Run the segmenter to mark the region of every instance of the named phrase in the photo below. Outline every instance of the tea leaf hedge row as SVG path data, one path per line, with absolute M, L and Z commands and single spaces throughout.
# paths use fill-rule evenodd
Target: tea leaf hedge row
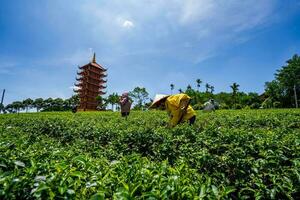
M 120 117 L 118 113 L 109 112 L 63 113 L 43 113 L 0 115 L 0 199 L 255 199 L 296 199 L 300 197 L 300 110 L 287 110 L 218 111 L 214 113 L 197 113 L 197 120 L 194 126 L 183 124 L 172 129 L 166 128 L 167 118 L 165 112 L 133 112 L 127 120 Z

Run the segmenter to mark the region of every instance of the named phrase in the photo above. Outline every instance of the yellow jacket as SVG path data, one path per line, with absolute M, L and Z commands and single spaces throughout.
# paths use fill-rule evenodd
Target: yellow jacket
M 175 94 L 177 95 L 172 95 L 167 98 L 165 104 L 166 109 L 168 113 L 170 116 L 170 120 L 169 124 L 170 126 L 174 126 L 181 122 L 189 120 L 192 117 L 196 115 L 196 113 L 190 105 L 189 104 L 188 106 L 190 99 L 191 99 L 188 95 L 184 94 Z M 187 109 L 184 108 L 186 108 L 187 106 Z

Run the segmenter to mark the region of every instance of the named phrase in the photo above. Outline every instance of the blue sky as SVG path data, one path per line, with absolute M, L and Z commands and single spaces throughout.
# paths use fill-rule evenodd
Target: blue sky
M 67 0 L 0 0 L 0 89 L 7 89 L 5 103 L 26 98 L 51 97 L 69 98 L 72 94 L 72 87 L 75 81 L 77 66 L 88 63 L 91 59 L 93 51 L 97 56 L 97 62 L 108 69 L 107 93 L 128 91 L 137 86 L 146 87 L 152 97 L 157 93 L 170 93 L 170 83 L 175 84 L 176 91 L 180 88 L 185 89 L 188 83 L 195 87 L 195 81 L 198 77 L 203 81 L 202 91 L 205 83 L 213 84 L 216 92 L 225 91 L 229 92 L 231 83 L 236 82 L 240 85 L 240 91 L 261 93 L 264 89 L 264 83 L 273 79 L 275 71 L 283 65 L 295 53 L 300 54 L 300 0 L 263 0 L 259 1 L 249 0 L 160 0 L 106 0 L 79 0 L 75 1 Z

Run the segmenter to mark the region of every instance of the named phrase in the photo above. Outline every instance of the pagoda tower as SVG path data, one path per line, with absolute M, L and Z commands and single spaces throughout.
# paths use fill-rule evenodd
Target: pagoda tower
M 78 76 L 76 77 L 77 83 L 75 83 L 76 89 L 73 90 L 78 94 L 80 100 L 80 104 L 78 108 L 79 111 L 86 111 L 97 110 L 97 102 L 96 97 L 100 95 L 104 95 L 105 94 L 104 90 L 106 87 L 105 85 L 107 81 L 103 79 L 107 76 L 106 71 L 108 70 L 104 68 L 96 62 L 96 56 L 94 52 L 93 58 L 91 62 L 83 66 L 79 66 L 79 70 L 77 73 Z

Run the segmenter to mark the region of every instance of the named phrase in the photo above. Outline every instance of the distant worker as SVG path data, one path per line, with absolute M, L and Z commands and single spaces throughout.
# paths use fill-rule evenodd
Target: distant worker
M 203 110 L 206 111 L 215 111 L 218 106 L 216 102 L 215 103 L 214 99 L 210 99 L 210 100 L 204 103 L 204 107 Z
M 156 108 L 160 109 L 165 110 L 167 111 L 169 116 L 170 116 L 169 127 L 173 127 L 180 123 L 187 121 L 189 121 L 190 125 L 194 124 L 194 123 L 196 119 L 196 113 L 191 106 L 190 103 L 191 98 L 188 95 L 180 93 L 182 94 L 168 95 L 157 94 L 155 97 L 153 102 L 150 107 L 151 108 Z
M 125 92 L 125 94 L 124 92 L 120 98 L 120 101 L 119 101 L 121 108 L 121 116 L 126 118 L 126 120 L 128 115 L 129 115 L 131 107 L 132 102 L 131 101 L 129 97 L 129 96 L 128 92 Z

